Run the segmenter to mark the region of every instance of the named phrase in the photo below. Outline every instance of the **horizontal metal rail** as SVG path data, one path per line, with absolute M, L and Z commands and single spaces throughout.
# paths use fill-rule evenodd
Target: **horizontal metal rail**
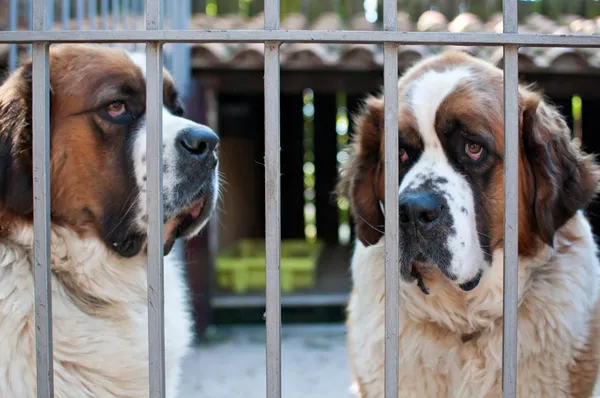
M 483 45 L 491 46 L 514 45 L 521 47 L 600 47 L 600 35 L 574 35 L 499 33 L 471 33 L 425 32 L 365 31 L 348 31 L 272 30 L 163 30 L 149 31 L 135 30 L 110 31 L 91 30 L 87 31 L 53 31 L 49 32 L 29 31 L 0 31 L 0 43 L 33 43 L 37 42 L 60 43 L 141 43 L 145 42 L 186 43 L 214 42 L 261 43 L 272 41 L 284 43 L 294 42 L 303 43 L 342 43 L 381 44 L 385 42 L 403 44 L 478 46 Z

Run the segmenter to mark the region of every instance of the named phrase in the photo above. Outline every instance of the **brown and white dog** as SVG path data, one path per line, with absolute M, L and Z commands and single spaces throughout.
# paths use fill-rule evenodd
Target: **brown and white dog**
M 384 203 L 383 104 L 381 97 L 369 97 L 356 121 L 356 136 L 341 178 L 340 192 L 350 200 L 358 237 L 351 265 L 353 289 L 348 309 L 349 346 L 354 379 L 362 398 L 384 397 L 384 317 L 385 275 L 383 231 L 385 205 L 399 206 L 400 219 L 399 396 L 419 398 L 447 397 L 460 398 L 501 397 L 503 257 L 503 160 L 504 152 L 502 70 L 460 52 L 447 52 L 418 62 L 399 79 L 399 160 L 400 180 L 398 203 Z M 584 210 L 596 194 L 600 174 L 598 164 L 571 142 L 571 134 L 561 114 L 537 93 L 525 87 L 519 87 L 519 232 L 518 397 L 579 398 L 591 396 L 598 370 L 600 329 L 599 270 L 596 244 Z
M 52 47 L 50 52 L 51 120 L 51 237 L 54 374 L 55 397 L 148 397 L 147 258 L 145 68 L 145 56 L 103 46 L 61 45 Z M 33 232 L 32 221 L 32 67 L 30 63 L 19 68 L 0 88 L 0 398 L 34 397 L 36 389 L 33 264 L 32 259 Z M 193 236 L 204 226 L 213 212 L 218 194 L 218 136 L 208 128 L 185 119 L 170 75 L 165 71 L 163 113 L 165 253 L 169 253 L 176 238 Z M 180 358 L 185 354 L 192 337 L 191 319 L 188 312 L 182 271 L 173 257 L 165 258 L 165 316 L 167 397 L 176 397 Z

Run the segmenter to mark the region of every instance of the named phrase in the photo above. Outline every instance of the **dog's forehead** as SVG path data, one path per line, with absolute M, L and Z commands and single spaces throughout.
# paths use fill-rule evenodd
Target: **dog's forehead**
M 440 106 L 464 81 L 472 76 L 472 72 L 468 67 L 461 66 L 440 70 L 428 70 L 416 78 L 407 88 L 404 101 L 412 113 L 416 129 L 422 142 L 423 150 L 419 158 L 405 177 L 400 186 L 400 191 L 416 189 L 425 189 L 429 191 L 442 191 L 449 185 L 456 185 L 459 181 L 454 178 L 455 171 L 448 162 L 440 137 L 436 129 L 436 117 Z
M 414 116 L 417 125 L 417 129 L 422 139 L 425 151 L 429 149 L 441 149 L 440 141 L 435 128 L 436 115 L 440 106 L 449 95 L 456 90 L 460 83 L 471 76 L 472 72 L 467 67 L 456 67 L 443 70 L 430 70 L 425 72 L 412 83 L 408 91 L 407 100 Z
M 147 61 L 146 54 L 139 52 L 128 52 L 128 55 L 133 64 L 138 67 L 141 72 L 145 81 L 147 77 Z M 174 81 L 172 76 L 167 69 L 163 69 L 163 88 L 166 94 L 171 94 L 176 91 Z
M 146 77 L 146 58 L 145 54 L 137 52 L 128 53 L 128 54 L 131 60 L 141 71 L 145 79 Z

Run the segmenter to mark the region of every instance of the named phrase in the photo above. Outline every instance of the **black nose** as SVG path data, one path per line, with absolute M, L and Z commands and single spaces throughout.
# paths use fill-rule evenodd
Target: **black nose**
M 203 127 L 201 128 L 190 128 L 182 131 L 179 134 L 178 140 L 181 147 L 189 154 L 200 157 L 204 157 L 214 152 L 219 143 L 219 138 L 209 127 Z
M 399 210 L 400 222 L 403 224 L 413 223 L 417 226 L 424 226 L 432 224 L 439 219 L 446 210 L 445 204 L 442 198 L 437 195 L 429 193 L 414 192 L 416 193 L 407 193 L 400 195 L 399 202 Z

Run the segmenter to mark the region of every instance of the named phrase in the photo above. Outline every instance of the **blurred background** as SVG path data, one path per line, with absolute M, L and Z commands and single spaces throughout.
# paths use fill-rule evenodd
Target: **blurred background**
M 281 87 L 282 253 L 283 381 L 285 397 L 349 397 L 350 381 L 344 331 L 344 310 L 351 287 L 348 267 L 353 239 L 352 224 L 347 201 L 333 196 L 339 165 L 346 161 L 345 147 L 353 137 L 352 116 L 367 93 L 378 93 L 383 83 L 383 48 L 377 44 L 283 44 L 281 50 Z M 221 136 L 221 171 L 224 176 L 224 194 L 217 216 L 199 237 L 178 247 L 187 272 L 198 343 L 186 366 L 184 397 L 264 397 L 265 234 L 263 44 L 165 44 L 165 64 L 174 75 L 191 119 L 211 126 Z M 521 48 L 519 63 L 521 78 L 536 83 L 562 111 L 575 134 L 588 152 L 600 152 L 600 50 L 568 48 Z M 501 0 L 399 0 L 398 29 L 402 31 L 502 32 Z M 377 0 L 281 0 L 281 29 L 339 29 L 369 31 L 382 29 L 382 2 Z M 263 0 L 164 0 L 164 29 L 263 29 Z M 56 0 L 47 17 L 55 30 L 117 29 L 121 30 L 144 29 L 144 2 L 140 0 Z M 600 0 L 539 0 L 519 2 L 520 33 L 600 35 Z M 28 30 L 30 25 L 31 3 L 27 0 L 0 0 L 0 30 Z M 3 77 L 28 55 L 30 45 L 0 45 L 0 73 Z M 444 46 L 400 46 L 398 55 L 400 73 L 422 57 L 442 51 Z M 502 49 L 494 47 L 460 47 L 473 54 L 502 67 Z M 596 232 L 600 231 L 600 208 L 595 203 L 589 211 Z M 118 44 L 132 51 L 144 51 L 144 45 Z

